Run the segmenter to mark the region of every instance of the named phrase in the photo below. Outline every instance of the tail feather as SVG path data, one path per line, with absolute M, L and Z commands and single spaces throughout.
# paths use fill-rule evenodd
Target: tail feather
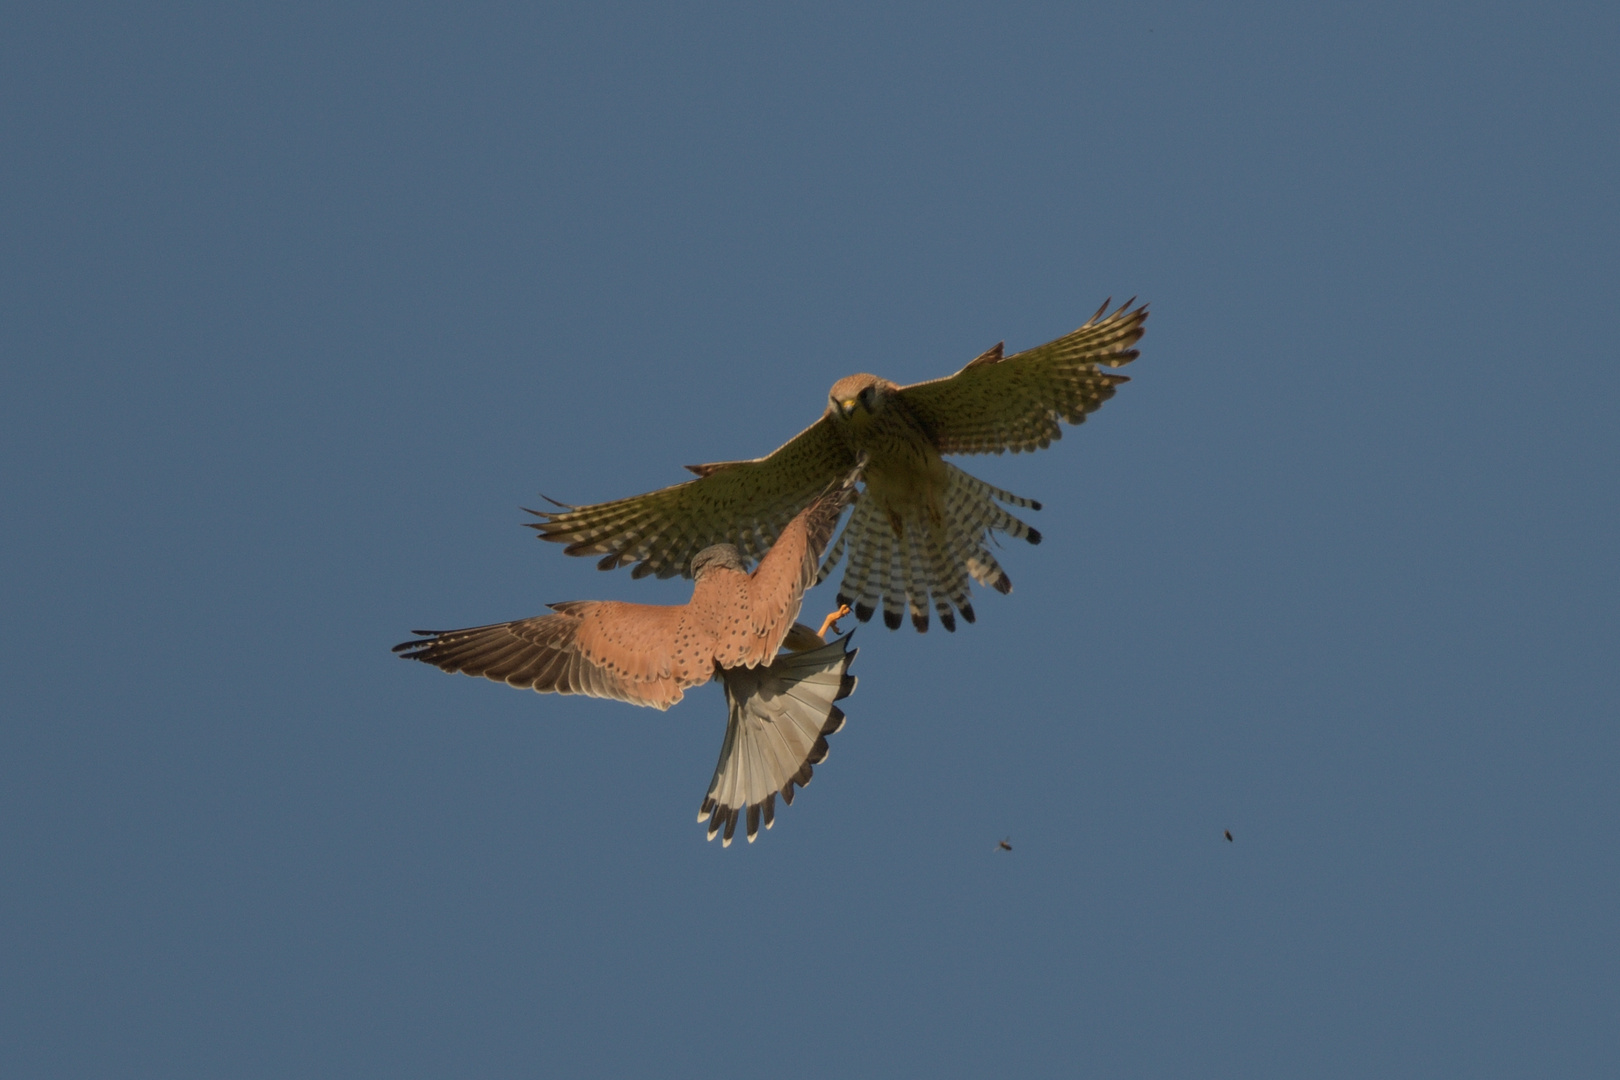
M 951 530 L 931 523 L 926 535 L 927 553 L 932 573 L 932 588 L 936 613 L 947 631 L 954 632 L 955 622 L 952 607 L 963 610 L 965 619 L 971 610 L 966 572 L 962 560 L 952 556 Z
M 1039 501 L 1020 496 L 989 484 L 951 465 L 951 468 L 973 487 L 989 497 L 1007 504 L 1038 511 L 1042 509 L 1042 505 Z
M 997 500 L 1013 505 L 1039 510 L 1041 505 L 1033 500 L 1017 496 L 988 484 L 946 462 L 949 477 L 948 490 L 959 493 L 965 517 L 980 529 L 980 542 L 983 530 L 1000 531 L 1017 538 L 1039 543 L 1039 533 L 997 504 Z
M 884 619 L 885 625 L 892 629 L 898 629 L 902 622 L 905 603 L 905 578 L 901 538 L 894 536 L 886 522 L 878 528 L 888 552 L 882 579 Z
M 952 514 L 953 531 L 966 549 L 964 564 L 969 574 L 978 582 L 1006 594 L 1012 589 L 1010 580 L 995 558 L 989 546 L 990 534 L 997 531 L 1038 543 L 1040 534 L 992 501 L 997 498 L 1038 509 L 1040 504 L 994 487 L 947 463 L 949 500 L 955 508 Z
M 728 703 L 728 724 L 716 769 L 698 814 L 698 822 L 708 822 L 707 838 L 722 833 L 723 846 L 728 847 L 740 815 L 744 815 L 746 838 L 753 843 L 762 820 L 768 830 L 774 824 L 775 796 L 779 793 L 787 806 L 793 803 L 794 785 L 804 787 L 827 752 L 826 737 L 840 730 L 846 719 L 835 703 L 853 692 L 857 681 L 846 673 L 857 652 L 848 648 L 849 634 L 815 650 L 781 654 L 768 666 L 724 669 L 721 674 Z
M 873 587 L 871 591 L 874 608 L 881 602 L 886 612 L 892 611 L 894 621 L 890 623 L 890 615 L 884 614 L 885 623 L 893 628 L 899 625 L 902 597 L 898 590 L 900 584 L 898 574 L 898 550 L 891 526 L 886 520 L 872 527 L 869 535 L 873 535 L 876 552 Z
M 968 621 L 972 621 L 968 578 L 987 586 L 1003 575 L 991 557 L 988 567 L 985 562 L 984 546 L 977 539 L 971 530 L 962 528 L 946 529 L 946 545 L 945 558 L 956 574 L 954 587 L 961 596 L 953 595 L 953 599 Z
M 820 568 L 814 585 L 820 585 L 829 576 L 832 570 L 843 556 L 847 542 L 853 530 L 854 523 L 860 513 L 859 503 L 852 515 L 850 521 L 839 535 L 828 551 Z M 857 551 L 858 554 L 865 554 Z
M 850 558 L 844 579 L 839 588 L 838 600 L 840 604 L 864 605 L 868 610 L 874 607 L 878 587 L 874 581 L 874 571 L 883 552 L 881 546 L 882 535 L 871 535 L 872 501 L 863 499 L 857 503 L 849 521 L 823 566 L 822 576 L 828 574 L 848 541 L 850 545 Z
M 903 580 L 910 617 L 913 625 L 918 632 L 925 633 L 928 628 L 928 604 L 931 579 L 930 569 L 920 549 L 922 527 L 920 522 L 907 521 L 900 540 L 902 559 Z
M 946 483 L 939 502 L 941 521 L 919 516 L 908 507 L 900 521 L 900 536 L 896 536 L 888 511 L 867 498 L 859 504 L 821 571 L 825 575 L 847 550 L 849 561 L 839 589 L 838 602 L 850 604 L 863 623 L 874 615 L 881 599 L 885 625 L 897 630 L 907 613 L 917 631 L 926 632 L 930 605 L 948 631 L 954 629 L 953 607 L 968 622 L 974 621 L 969 579 L 1003 593 L 1011 592 L 1011 582 L 992 552 L 993 534 L 999 532 L 1038 544 L 1041 534 L 1013 515 L 1000 503 L 1039 509 L 1041 504 L 986 483 L 946 462 Z

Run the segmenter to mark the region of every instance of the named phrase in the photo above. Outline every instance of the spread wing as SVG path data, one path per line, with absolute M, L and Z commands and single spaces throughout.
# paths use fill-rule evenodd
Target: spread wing
M 748 609 L 753 626 L 752 645 L 741 663 L 748 668 L 767 663 L 775 657 L 799 613 L 804 592 L 816 583 L 820 561 L 844 508 L 854 500 L 861 469 L 852 470 L 837 489 L 823 494 L 789 522 L 748 580 Z
M 685 664 L 676 655 L 676 641 L 685 624 L 685 608 L 608 602 L 572 602 L 553 606 L 558 613 L 498 624 L 450 631 L 416 631 L 421 637 L 394 647 L 394 652 L 438 667 L 544 693 L 581 694 L 665 709 L 681 699 L 685 688 L 707 681 L 713 676 L 712 658 Z
M 690 575 L 691 556 L 712 544 L 733 543 L 746 559 L 759 559 L 795 515 L 855 465 L 854 455 L 824 417 L 769 455 L 758 459 L 688 466 L 700 478 L 648 493 L 610 502 L 553 511 L 530 511 L 542 520 L 531 524 L 544 539 L 567 544 L 567 555 L 603 555 L 597 566 L 604 570 L 635 563 L 632 577 Z
M 1099 364 L 1117 368 L 1139 356 L 1133 345 L 1142 336 L 1147 306 L 1130 309 L 1130 302 L 1105 317 L 1107 303 L 1081 328 L 1052 342 L 1005 358 L 999 344 L 951 376 L 902 388 L 898 393 L 944 455 L 1037 450 L 1062 437 L 1060 422 L 1078 423 L 1114 394 L 1114 387 L 1128 379 L 1099 371 Z

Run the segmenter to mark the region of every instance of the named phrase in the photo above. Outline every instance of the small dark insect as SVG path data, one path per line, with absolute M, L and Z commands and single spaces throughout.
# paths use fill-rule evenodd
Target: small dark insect
M 1010 841 L 1010 836 L 998 842 L 997 847 L 998 850 L 1007 851 L 1009 852 L 1013 850 Z
M 1233 836 L 1230 830 L 1224 830 L 1225 839 L 1229 842 L 1233 842 Z

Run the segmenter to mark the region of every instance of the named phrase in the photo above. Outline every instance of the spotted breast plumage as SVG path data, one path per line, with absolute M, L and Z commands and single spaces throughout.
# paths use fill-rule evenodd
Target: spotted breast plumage
M 1062 423 L 1080 423 L 1128 379 L 1105 371 L 1135 360 L 1148 310 L 1128 303 L 1108 314 L 1108 303 L 1074 333 L 1008 357 L 997 344 L 952 376 L 903 387 L 871 374 L 848 375 L 833 385 L 823 417 L 774 452 L 759 459 L 688 466 L 699 478 L 649 493 L 605 503 L 537 512 L 535 527 L 546 540 L 565 543 L 568 555 L 599 555 L 602 570 L 631 564 L 633 576 L 687 574 L 692 554 L 710 543 L 733 543 L 746 558 L 758 558 L 797 511 L 865 454 L 865 489 L 820 571 L 823 578 L 847 555 L 839 596 L 865 622 L 881 607 L 886 625 L 898 629 L 906 611 L 917 630 L 927 631 L 930 607 L 947 630 L 955 630 L 955 611 L 973 623 L 970 580 L 1006 593 L 1012 584 L 990 549 L 994 532 L 1039 544 L 1040 534 L 1006 508 L 1040 509 L 1039 503 L 985 483 L 944 460 L 943 455 L 1035 451 L 1062 437 Z
M 394 647 L 405 658 L 543 693 L 580 694 L 665 709 L 682 699 L 685 690 L 717 678 L 724 684 L 729 720 L 718 764 L 699 813 L 711 839 L 721 830 L 729 846 L 740 815 L 746 814 L 747 839 L 754 840 L 761 822 L 771 828 L 778 794 L 789 804 L 827 754 L 827 737 L 842 728 L 845 716 L 835 703 L 853 691 L 856 681 L 847 671 L 855 655 L 847 635 L 827 643 L 822 637 L 845 610 L 829 616 L 819 632 L 796 623 L 805 590 L 816 581 L 818 563 L 843 511 L 855 494 L 856 472 L 834 491 L 824 493 L 791 519 L 753 572 L 746 572 L 739 552 L 730 544 L 708 546 L 692 558 L 693 596 L 687 604 L 667 606 L 590 600 L 553 604 L 553 614 L 460 630 L 416 632 L 420 637 Z

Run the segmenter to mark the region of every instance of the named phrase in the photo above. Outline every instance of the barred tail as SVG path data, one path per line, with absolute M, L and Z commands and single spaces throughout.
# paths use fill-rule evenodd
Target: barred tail
M 966 561 L 953 556 L 952 531 L 946 523 L 929 522 L 925 537 L 927 558 L 932 569 L 932 591 L 935 610 L 942 624 L 949 633 L 955 630 L 954 606 L 968 623 L 976 620 L 970 599 Z
M 1041 504 L 988 484 L 945 462 L 946 477 L 937 517 L 909 506 L 894 511 L 867 497 L 862 499 L 820 571 L 824 578 L 847 549 L 849 562 L 839 589 L 838 602 L 852 605 L 858 620 L 869 621 L 881 601 L 886 626 L 897 630 L 907 613 L 918 632 L 926 632 L 930 605 L 947 631 L 955 630 L 954 607 L 968 623 L 975 622 L 969 579 L 1007 594 L 1012 583 L 991 552 L 992 533 L 998 532 L 1039 544 L 1040 533 L 1009 513 L 1000 503 L 1039 510 Z
M 984 530 L 1001 531 L 1034 544 L 1040 543 L 1042 534 L 1000 507 L 997 502 L 1038 511 L 1042 508 L 1038 501 L 1015 495 L 985 482 L 946 462 L 947 475 L 946 516 L 948 521 L 965 523 L 977 527 L 976 539 L 982 545 Z

